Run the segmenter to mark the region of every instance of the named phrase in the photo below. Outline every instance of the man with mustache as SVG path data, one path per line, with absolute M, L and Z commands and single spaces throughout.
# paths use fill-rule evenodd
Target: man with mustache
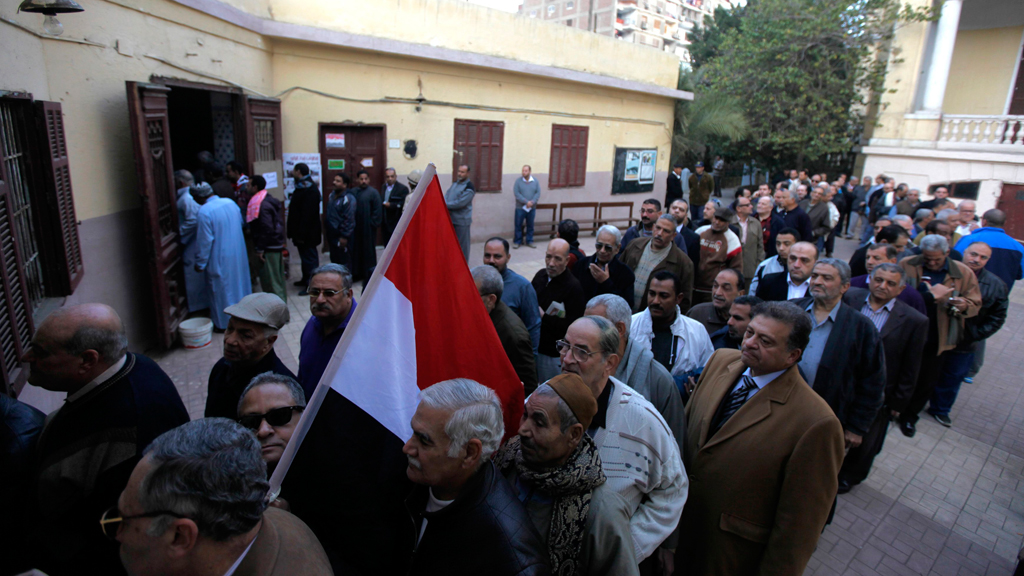
M 311 397 L 325 370 L 342 335 L 357 307 L 352 291 L 353 277 L 346 267 L 334 263 L 321 266 L 312 271 L 307 291 L 310 299 L 310 310 L 312 315 L 302 333 L 300 343 L 298 380 L 307 397 Z
M 223 358 L 216 363 L 210 374 L 204 417 L 222 417 L 235 419 L 239 401 L 244 390 L 257 375 L 269 372 L 294 378 L 293 374 L 281 361 L 274 351 L 274 345 L 278 337 L 278 331 L 290 320 L 287 305 L 274 294 L 262 292 L 252 294 L 224 310 L 229 319 L 224 336 Z
M 739 296 L 746 294 L 746 279 L 740 271 L 732 268 L 726 268 L 719 272 L 712 284 L 711 301 L 695 305 L 688 311 L 686 315 L 702 324 L 710 335 L 726 327 L 730 317 L 730 309 L 734 300 Z
M 736 297 L 729 309 L 729 318 L 726 326 L 710 335 L 711 341 L 715 350 L 724 348 L 731 349 L 740 349 L 745 332 L 752 318 L 752 312 L 754 307 L 763 301 L 755 296 L 744 295 Z
M 403 573 L 420 575 L 473 576 L 544 576 L 549 574 L 547 554 L 543 543 L 521 502 L 491 461 L 491 455 L 499 448 L 504 432 L 501 404 L 494 391 L 470 379 L 454 379 L 432 385 L 422 391 L 420 403 L 411 420 L 412 435 L 402 448 L 407 458 L 406 475 L 417 486 L 405 500 L 408 517 L 402 549 L 411 551 Z
M 598 409 L 596 400 L 581 378 L 574 374 L 562 374 L 541 385 L 527 400 L 518 435 L 508 441 L 495 457 L 496 465 L 522 501 L 534 525 L 548 546 L 550 563 L 555 574 L 608 575 L 639 575 L 629 532 L 630 511 L 626 502 L 608 486 L 595 442 L 585 433 Z

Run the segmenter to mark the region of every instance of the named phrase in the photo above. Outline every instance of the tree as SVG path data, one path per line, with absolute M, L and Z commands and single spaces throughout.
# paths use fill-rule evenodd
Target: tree
M 694 70 L 698 69 L 719 55 L 721 46 L 727 32 L 739 28 L 741 19 L 745 13 L 756 0 L 750 0 L 746 5 L 728 9 L 722 6 L 716 7 L 713 17 L 706 17 L 702 25 L 689 34 L 691 43 L 688 49 Z
M 899 22 L 919 21 L 934 17 L 934 11 L 900 6 L 899 0 L 758 0 L 745 10 L 738 26 L 724 31 L 719 47 L 703 47 L 712 57 L 702 67 L 706 84 L 704 98 L 733 97 L 741 103 L 751 127 L 750 136 L 742 141 L 732 140 L 728 151 L 765 166 L 798 165 L 849 153 L 859 138 L 868 108 L 881 104 L 891 39 Z
M 695 97 L 693 101 L 680 100 L 676 102 L 672 157 L 678 161 L 682 157 L 705 160 L 710 146 L 730 141 L 738 141 L 747 135 L 749 128 L 742 106 L 737 97 L 721 93 L 705 94 L 701 92 L 701 73 L 681 71 L 678 85 L 678 89 L 694 92 Z

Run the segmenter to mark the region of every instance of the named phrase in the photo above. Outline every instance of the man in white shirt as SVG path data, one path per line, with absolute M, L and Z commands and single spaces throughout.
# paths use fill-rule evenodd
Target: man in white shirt
M 959 218 L 960 225 L 954 230 L 954 237 L 958 239 L 971 233 L 981 226 L 976 219 L 976 203 L 971 200 L 962 200 L 958 206 Z
M 679 305 L 682 295 L 679 281 L 671 272 L 661 271 L 653 275 L 647 295 L 648 309 L 633 315 L 630 330 L 630 338 L 639 346 L 652 351 L 655 358 L 672 373 L 678 382 L 685 382 L 689 376 L 697 376 L 714 350 L 707 331 L 701 323 L 682 314 Z

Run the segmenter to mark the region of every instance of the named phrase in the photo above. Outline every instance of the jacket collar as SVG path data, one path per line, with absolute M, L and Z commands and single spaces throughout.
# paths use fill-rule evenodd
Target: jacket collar
M 700 451 L 705 450 L 725 441 L 766 418 L 771 414 L 772 403 L 785 404 L 792 394 L 797 384 L 803 383 L 795 364 L 748 400 L 734 416 L 728 420 L 710 440 L 707 438 L 712 419 L 708 418 L 702 424 L 700 432 Z M 717 408 L 729 393 L 740 376 L 747 369 L 738 356 L 733 362 L 728 365 L 724 373 L 718 376 L 719 380 L 727 380 L 728 384 L 718 387 L 710 405 Z
M 415 516 L 423 517 L 428 520 L 450 516 L 462 510 L 476 505 L 485 499 L 488 490 L 495 477 L 495 470 L 493 462 L 488 459 L 481 467 L 467 482 L 453 502 L 444 508 L 435 512 L 426 512 L 425 507 L 429 492 L 429 488 L 425 486 L 415 486 L 406 499 L 407 509 Z

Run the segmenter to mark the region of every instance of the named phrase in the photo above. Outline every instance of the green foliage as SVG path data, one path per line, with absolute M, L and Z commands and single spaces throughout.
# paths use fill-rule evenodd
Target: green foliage
M 742 18 L 744 14 L 756 0 L 750 0 L 746 5 L 734 8 L 730 10 L 720 6 L 716 7 L 713 17 L 705 18 L 702 26 L 695 29 L 688 35 L 691 42 L 689 49 L 693 68 L 696 70 L 719 55 L 721 45 L 727 32 L 738 29 Z
M 881 105 L 891 40 L 899 23 L 934 18 L 933 10 L 915 10 L 895 0 L 758 0 L 745 7 L 736 27 L 716 14 L 715 31 L 704 33 L 691 49 L 701 54 L 702 98 L 721 101 L 730 97 L 741 105 L 750 124 L 750 136 L 741 142 L 733 138 L 724 151 L 732 155 L 751 159 L 763 166 L 789 166 L 849 153 L 857 141 L 869 110 Z
M 746 137 L 750 129 L 741 103 L 737 97 L 721 93 L 705 94 L 700 91 L 701 83 L 701 73 L 682 72 L 680 76 L 679 89 L 695 92 L 695 99 L 691 101 L 677 101 L 675 112 L 675 124 L 673 132 L 673 158 L 703 159 L 707 156 L 709 145 L 731 141 L 738 141 Z

